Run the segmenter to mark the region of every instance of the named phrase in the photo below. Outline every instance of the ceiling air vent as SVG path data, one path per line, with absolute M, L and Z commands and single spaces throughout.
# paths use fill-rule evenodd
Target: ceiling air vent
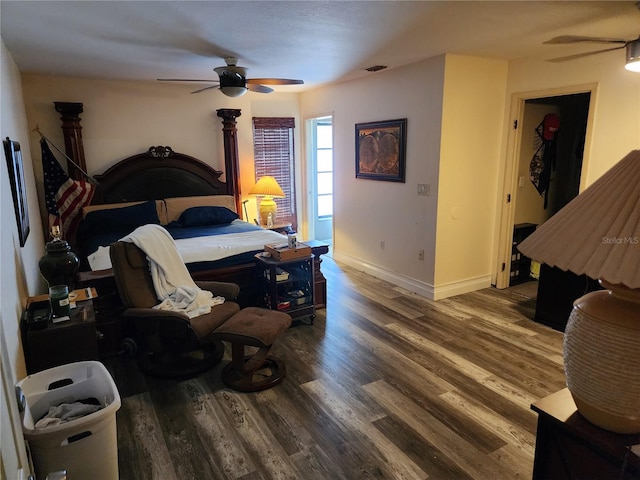
M 387 66 L 381 65 L 376 65 L 374 66 L 373 66 L 366 68 L 367 71 L 372 72 L 376 72 L 387 68 Z

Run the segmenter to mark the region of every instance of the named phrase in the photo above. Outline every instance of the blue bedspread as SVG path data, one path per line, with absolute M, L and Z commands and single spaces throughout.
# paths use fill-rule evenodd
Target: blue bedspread
M 229 224 L 208 226 L 190 227 L 173 227 L 169 225 L 165 227 L 174 239 L 175 240 L 187 238 L 191 238 L 201 236 L 208 236 L 235 233 L 241 233 L 251 231 L 262 230 L 259 226 L 238 220 L 236 220 Z

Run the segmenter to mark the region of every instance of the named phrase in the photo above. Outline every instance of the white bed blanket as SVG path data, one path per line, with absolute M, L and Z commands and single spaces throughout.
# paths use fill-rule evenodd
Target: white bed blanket
M 248 232 L 192 238 L 176 240 L 175 244 L 184 263 L 215 261 L 231 256 L 258 250 L 263 250 L 265 244 L 280 243 L 286 241 L 281 234 L 267 229 Z M 87 257 L 92 270 L 111 269 L 111 264 L 108 246 L 102 246 L 95 252 Z

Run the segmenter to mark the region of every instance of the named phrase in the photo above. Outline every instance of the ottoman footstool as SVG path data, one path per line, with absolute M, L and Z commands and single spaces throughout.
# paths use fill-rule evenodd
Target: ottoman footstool
M 212 339 L 230 342 L 232 349 L 232 359 L 222 370 L 222 379 L 225 385 L 232 389 L 245 392 L 254 392 L 270 388 L 280 383 L 286 375 L 286 365 L 279 359 L 268 355 L 273 343 L 278 336 L 288 329 L 292 321 L 291 317 L 285 313 L 267 309 L 254 307 L 248 307 L 241 310 L 215 330 L 211 335 Z M 257 351 L 252 355 L 245 355 L 245 346 L 257 347 Z

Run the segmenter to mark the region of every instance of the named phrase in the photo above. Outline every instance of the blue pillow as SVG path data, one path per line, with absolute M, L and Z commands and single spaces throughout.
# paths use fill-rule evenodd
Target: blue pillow
M 146 224 L 161 224 L 157 214 L 156 205 L 155 200 L 125 207 L 93 211 L 88 213 L 85 218 L 85 221 L 94 224 L 99 224 L 103 227 L 109 228 L 113 227 L 133 229 Z
M 234 212 L 225 207 L 217 206 L 199 206 L 186 209 L 180 216 L 177 222 L 171 222 L 179 224 L 182 227 L 192 227 L 228 224 L 240 217 Z

